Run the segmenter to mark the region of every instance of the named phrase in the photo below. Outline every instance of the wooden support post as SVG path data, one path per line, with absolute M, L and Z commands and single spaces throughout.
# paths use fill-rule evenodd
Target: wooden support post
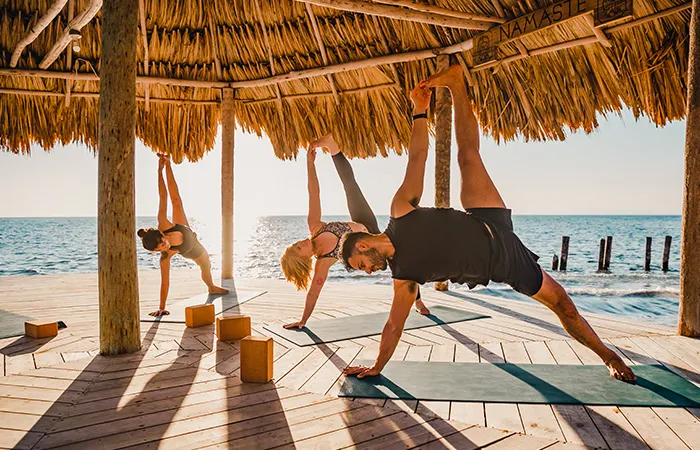
M 100 338 L 100 351 L 103 356 L 134 352 L 140 350 L 140 319 L 136 246 L 135 207 L 135 188 L 136 68 L 136 53 L 138 22 L 138 0 L 107 0 L 104 5 L 102 16 L 99 113 L 98 190 L 98 263 Z
M 604 265 L 605 245 L 605 239 L 601 239 L 600 242 L 599 248 L 598 267 L 598 271 L 603 271 L 604 269 Z
M 662 270 L 665 272 L 669 270 L 669 263 L 670 249 L 672 241 L 672 236 L 671 236 L 666 235 L 665 238 L 663 254 L 662 259 Z
M 608 271 L 609 270 L 611 258 L 612 248 L 613 237 L 611 236 L 607 236 L 605 244 L 605 254 L 604 265 L 603 270 Z
M 69 108 L 70 105 L 72 85 L 71 80 L 65 80 L 65 96 L 64 105 Z M 73 49 L 73 45 L 68 45 L 66 53 L 66 70 L 72 71 L 73 62 L 72 61 Z M 68 6 L 67 10 L 68 18 L 68 22 L 72 21 L 74 17 L 75 0 L 68 0 Z
M 650 271 L 651 259 L 652 242 L 652 238 L 650 237 L 646 237 L 645 261 L 644 266 L 644 270 L 646 271 Z
M 678 331 L 680 335 L 692 337 L 700 336 L 700 275 L 700 227 L 696 224 L 700 223 L 700 0 L 693 0 L 692 5 L 689 42 L 689 55 L 687 85 L 686 137 L 685 153 L 684 194 L 681 245 L 681 263 Z
M 222 107 L 222 165 L 221 188 L 222 212 L 222 279 L 233 279 L 233 274 L 234 208 L 234 153 L 235 131 L 235 116 L 234 93 L 233 89 L 225 88 L 223 92 Z
M 569 246 L 570 236 L 562 236 L 561 255 L 559 269 L 561 271 L 566 271 L 567 269 Z
M 558 271 L 559 269 L 559 259 L 557 255 L 555 254 L 553 255 L 552 264 L 552 271 Z
M 436 126 L 435 189 L 435 207 L 442 208 L 448 208 L 450 205 L 450 159 L 452 127 L 452 103 L 449 89 L 445 88 L 437 88 L 435 102 Z M 450 57 L 446 55 L 442 55 L 437 57 L 437 71 L 441 71 L 448 68 L 450 64 Z M 435 282 L 435 289 L 439 291 L 444 291 L 448 290 L 448 282 Z

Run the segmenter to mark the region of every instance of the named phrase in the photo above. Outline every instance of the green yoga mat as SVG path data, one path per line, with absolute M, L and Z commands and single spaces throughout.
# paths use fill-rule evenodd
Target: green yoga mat
M 33 320 L 33 318 L 4 310 L 0 310 L 0 339 L 18 336 L 23 336 L 25 332 L 24 326 L 24 322 Z
M 346 377 L 339 393 L 339 397 L 382 398 L 419 400 L 546 404 L 570 404 L 636 406 L 665 406 L 700 407 L 700 388 L 661 365 L 646 365 L 632 366 L 638 379 L 635 385 L 611 378 L 605 365 L 488 364 L 476 363 L 390 361 L 379 376 L 360 379 L 354 376 Z M 371 360 L 354 361 L 353 365 L 373 365 Z
M 167 309 L 171 314 L 157 317 L 149 316 L 147 311 L 142 312 L 140 322 L 184 323 L 185 323 L 185 307 L 206 304 L 213 304 L 215 308 L 215 316 L 264 294 L 267 291 L 259 291 L 233 290 L 227 294 L 202 294 L 171 305 L 167 305 Z
M 304 329 L 284 329 L 282 325 L 270 325 L 263 328 L 299 346 L 306 346 L 376 335 L 380 335 L 386 323 L 389 312 L 336 318 L 332 319 L 309 321 Z M 403 329 L 408 330 L 483 318 L 488 318 L 488 316 L 467 311 L 438 305 L 430 307 L 431 314 L 425 317 L 412 310 Z

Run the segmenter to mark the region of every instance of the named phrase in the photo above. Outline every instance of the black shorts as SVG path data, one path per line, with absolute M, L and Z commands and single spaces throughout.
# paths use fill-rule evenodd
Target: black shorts
M 504 208 L 471 208 L 466 211 L 487 224 L 494 236 L 490 280 L 497 282 L 503 282 L 509 284 L 514 290 L 531 297 L 539 291 L 543 282 L 542 270 L 538 262 L 539 256 L 528 249 L 520 240 L 514 232 L 511 216 L 511 210 Z

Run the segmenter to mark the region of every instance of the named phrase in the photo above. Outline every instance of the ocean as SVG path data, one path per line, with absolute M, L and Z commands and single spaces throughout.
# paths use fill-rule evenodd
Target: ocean
M 567 290 L 582 311 L 632 318 L 675 327 L 678 312 L 681 216 L 537 216 L 515 215 L 513 219 L 516 232 L 524 243 L 541 257 L 540 264 L 549 271 L 554 253 L 559 254 L 563 235 L 571 237 L 567 272 L 550 272 Z M 97 218 L 0 218 L 0 293 L 2 289 L 2 276 L 38 276 L 48 274 L 97 272 Z M 267 216 L 255 218 L 236 218 L 234 275 L 244 277 L 283 279 L 278 259 L 288 244 L 308 236 L 305 216 Z M 214 268 L 220 267 L 220 225 L 191 219 L 191 225 L 211 255 Z M 391 284 L 390 272 L 367 275 L 361 272 L 348 273 L 340 264 L 335 264 L 330 271 L 329 280 L 356 283 Z M 597 273 L 599 240 L 608 235 L 613 237 L 610 272 Z M 478 292 L 519 301 L 534 301 L 517 293 L 505 284 L 492 283 L 485 287 L 477 287 Z M 146 251 L 138 244 L 138 266 L 144 270 L 158 270 L 159 256 Z M 668 272 L 661 272 L 663 242 L 666 235 L 673 237 Z M 653 237 L 651 272 L 643 271 L 646 236 Z M 172 259 L 172 267 L 193 267 L 193 263 L 179 256 Z M 156 226 L 155 217 L 138 217 L 137 227 Z M 379 227 L 384 227 L 388 221 L 388 216 L 378 216 Z M 327 216 L 324 220 L 349 220 L 348 216 Z M 467 286 L 454 286 L 455 291 L 468 292 Z

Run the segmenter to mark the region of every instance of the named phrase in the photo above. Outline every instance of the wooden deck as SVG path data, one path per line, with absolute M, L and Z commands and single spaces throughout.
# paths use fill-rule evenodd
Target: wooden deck
M 96 274 L 0 278 L 0 308 L 39 319 L 64 320 L 69 326 L 54 339 L 37 341 L 20 338 L 0 339 L 0 448 L 207 448 L 439 448 L 540 449 L 544 448 L 677 449 L 700 449 L 700 409 L 668 408 L 358 400 L 336 398 L 342 368 L 355 359 L 376 357 L 378 336 L 301 348 L 278 338 L 275 347 L 275 382 L 263 385 L 242 384 L 238 376 L 238 345 L 216 342 L 213 326 L 191 329 L 179 324 L 142 324 L 143 350 L 137 354 L 111 358 L 98 357 L 98 310 Z M 552 313 L 539 305 L 478 295 L 442 294 L 426 288 L 423 292 L 427 305 L 442 304 L 488 314 L 491 318 L 405 332 L 394 358 L 405 360 L 580 364 L 600 364 L 598 358 L 589 350 L 569 338 Z M 609 317 L 585 315 L 607 344 L 631 364 L 661 363 L 700 386 L 700 345 L 696 340 L 674 336 L 674 329 Z M 236 311 L 252 316 L 255 334 L 267 334 L 261 326 L 300 317 L 305 297 L 283 280 L 237 280 L 237 289 L 264 290 L 268 293 L 243 305 Z M 387 311 L 391 301 L 391 286 L 329 283 L 324 289 L 314 319 Z M 173 273 L 170 304 L 203 292 L 197 271 L 182 270 Z M 157 306 L 159 273 L 140 273 L 143 311 Z

